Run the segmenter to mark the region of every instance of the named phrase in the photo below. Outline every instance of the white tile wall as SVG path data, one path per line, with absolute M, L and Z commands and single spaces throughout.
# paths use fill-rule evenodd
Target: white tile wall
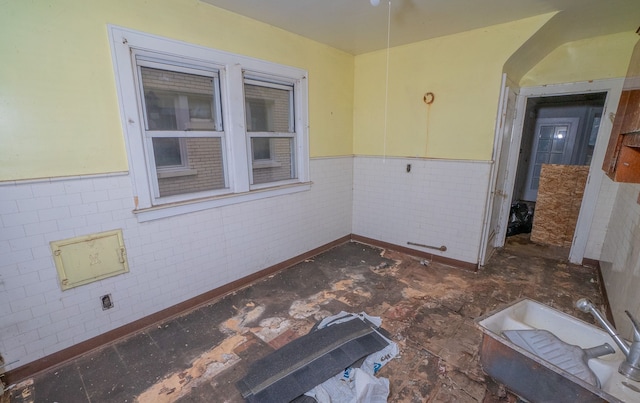
M 74 178 L 62 180 L 17 182 L 0 186 L 0 349 L 7 362 L 20 360 L 6 369 L 14 368 L 88 339 L 320 246 L 351 233 L 353 164 L 352 157 L 313 159 L 310 165 L 311 178 L 314 183 L 310 191 L 228 206 L 139 224 L 132 212 L 133 198 L 130 178 L 126 175 Z M 56 273 L 48 242 L 118 228 L 122 229 L 131 272 L 61 292 Z M 112 294 L 115 307 L 103 312 L 98 296 Z
M 615 201 L 619 183 L 614 182 L 605 175 L 603 175 L 601 186 L 599 193 L 594 216 L 590 229 L 584 257 L 590 259 L 599 260 L 601 255 L 604 242 Z
M 640 206 L 637 201 L 640 193 L 640 185 L 634 184 L 619 184 L 604 244 L 602 249 L 601 262 L 602 272 L 609 300 L 617 327 L 624 337 L 631 339 L 632 334 L 630 322 L 623 312 L 628 309 L 636 318 L 640 318 L 640 256 Z
M 490 169 L 489 162 L 438 160 L 426 160 L 405 158 L 355 157 L 354 162 L 353 233 L 359 235 L 428 252 L 466 262 L 477 263 Z M 408 246 L 407 241 L 439 247 L 444 244 L 448 250 L 444 252 Z M 406 172 L 406 165 L 411 163 L 411 173 Z
M 27 181 L 0 185 L 0 350 L 8 361 L 21 360 L 8 368 L 17 367 L 153 313 L 351 233 L 403 246 L 409 241 L 448 248 L 446 252 L 426 251 L 465 262 L 477 263 L 490 167 L 487 162 L 367 157 L 312 158 L 310 169 L 313 185 L 310 191 L 217 208 L 154 221 L 139 223 L 132 213 L 133 201 L 130 178 L 126 174 L 47 181 Z M 604 179 L 585 257 L 605 260 L 605 277 L 616 315 L 629 308 L 640 314 L 640 304 L 633 291 L 640 286 L 640 231 L 638 227 L 639 207 L 636 203 L 639 187 L 634 185 L 619 185 Z M 61 292 L 48 242 L 117 228 L 122 228 L 131 272 Z M 115 304 L 114 309 L 102 311 L 98 296 L 111 293 Z M 406 172 L 407 163 L 412 165 L 411 172 Z

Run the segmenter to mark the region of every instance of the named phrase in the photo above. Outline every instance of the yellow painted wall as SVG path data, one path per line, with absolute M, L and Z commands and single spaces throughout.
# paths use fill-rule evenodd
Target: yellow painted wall
M 553 15 L 549 14 L 389 49 L 389 85 L 386 138 L 385 142 L 385 82 L 386 50 L 356 56 L 355 67 L 354 152 L 361 155 L 414 156 L 422 157 L 479 160 L 491 160 L 496 116 L 503 65 L 512 53 Z M 423 103 L 423 96 L 427 91 L 435 94 L 435 102 L 429 107 Z
M 636 34 L 631 32 L 620 33 L 592 38 L 566 43 L 556 48 L 524 75 L 520 81 L 520 86 L 524 87 L 612 78 L 620 78 L 625 76 L 633 48 L 638 40 Z
M 67 0 L 20 1 L 1 1 L 0 26 L 0 143 L 0 181 L 124 171 L 128 169 L 107 32 L 107 24 L 113 24 L 149 33 L 306 69 L 309 73 L 310 151 L 311 157 L 353 154 L 353 56 L 310 40 L 194 0 L 121 0 L 89 1 Z

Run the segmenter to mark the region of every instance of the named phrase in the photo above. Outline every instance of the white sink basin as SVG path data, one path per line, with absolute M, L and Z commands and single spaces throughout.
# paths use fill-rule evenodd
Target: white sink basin
M 640 382 L 634 382 L 618 373 L 618 367 L 625 357 L 611 338 L 604 330 L 552 308 L 532 300 L 523 299 L 501 310 L 479 319 L 477 322 L 483 332 L 485 337 L 489 337 L 531 359 L 536 363 L 548 364 L 549 370 L 561 375 L 585 388 L 598 397 L 615 402 L 640 402 Z M 588 365 L 598 378 L 601 385 L 599 389 L 548 363 L 512 343 L 501 335 L 504 330 L 524 330 L 526 329 L 543 329 L 549 331 L 566 343 L 578 346 L 584 349 L 593 347 L 608 343 L 616 350 L 615 354 L 606 355 L 588 360 Z M 493 376 L 490 372 L 495 363 L 492 364 L 491 357 L 481 357 L 488 373 Z M 485 348 L 483 339 L 482 355 L 491 354 L 496 348 Z M 508 386 L 509 379 L 501 379 Z M 529 400 L 536 401 L 535 397 L 528 396 Z M 519 377 L 523 374 L 514 374 Z

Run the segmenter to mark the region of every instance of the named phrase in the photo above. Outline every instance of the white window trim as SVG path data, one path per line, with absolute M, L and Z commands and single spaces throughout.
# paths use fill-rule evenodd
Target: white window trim
M 308 126 L 308 87 L 307 72 L 301 69 L 225 52 L 116 26 L 108 25 L 109 35 L 122 123 L 125 139 L 130 172 L 136 204 L 135 213 L 140 222 L 217 207 L 309 190 L 311 185 L 309 177 Z M 154 203 L 153 188 L 150 184 L 144 145 L 144 121 L 141 117 L 137 100 L 138 96 L 131 55 L 132 49 L 166 54 L 169 59 L 181 58 L 209 62 L 218 69 L 221 89 L 222 117 L 224 124 L 223 145 L 227 159 L 224 166 L 228 180 L 226 193 L 198 198 L 195 193 L 190 200 L 167 199 L 165 204 Z M 258 187 L 249 186 L 251 154 L 247 152 L 247 140 L 244 115 L 243 70 L 251 71 L 252 77 L 276 80 L 284 82 L 294 82 L 294 96 L 296 100 L 295 127 L 295 165 L 297 169 L 297 180 L 277 182 Z

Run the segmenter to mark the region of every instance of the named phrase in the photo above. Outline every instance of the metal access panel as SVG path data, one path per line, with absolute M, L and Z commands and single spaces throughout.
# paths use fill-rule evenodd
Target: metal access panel
M 105 278 L 128 272 L 129 270 L 126 255 L 126 251 L 121 230 L 115 230 L 58 241 L 54 241 L 50 243 L 59 278 L 61 289 L 65 290 Z

